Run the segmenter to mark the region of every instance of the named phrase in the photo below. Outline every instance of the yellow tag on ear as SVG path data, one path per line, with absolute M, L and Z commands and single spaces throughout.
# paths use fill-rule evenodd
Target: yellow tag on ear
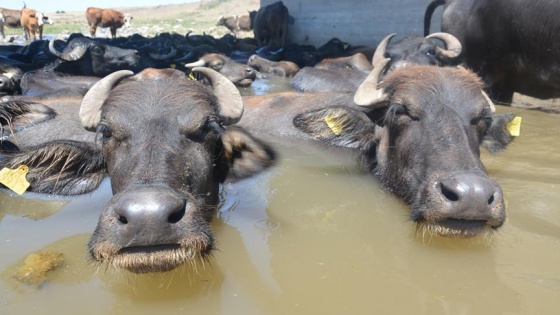
M 196 81 L 196 78 L 193 72 L 190 72 L 188 76 L 189 81 L 190 80 L 192 80 Z
M 512 121 L 507 124 L 507 128 L 509 132 L 512 136 L 517 137 L 520 135 L 520 130 L 521 122 L 522 118 L 520 116 L 516 116 Z
M 29 170 L 28 166 L 24 165 L 20 165 L 17 169 L 14 170 L 7 168 L 0 170 L 0 182 L 8 188 L 20 195 L 24 193 L 30 185 L 26 179 L 26 175 Z
M 176 68 L 176 65 L 174 64 L 170 64 L 169 68 L 174 69 Z
M 326 116 L 324 120 L 333 133 L 337 136 L 341 134 L 343 130 L 343 127 L 342 127 L 337 119 L 338 117 L 333 116 L 329 114 L 329 115 Z

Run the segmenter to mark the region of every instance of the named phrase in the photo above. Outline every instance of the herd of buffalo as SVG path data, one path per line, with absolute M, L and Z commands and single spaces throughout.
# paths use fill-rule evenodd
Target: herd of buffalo
M 36 40 L 25 46 L 0 45 L 0 168 L 28 167 L 29 191 L 48 194 L 75 195 L 93 191 L 109 176 L 113 195 L 103 209 L 87 248 L 93 261 L 137 273 L 167 271 L 196 259 L 207 259 L 216 245 L 210 227 L 219 199 L 219 186 L 224 180 L 246 178 L 273 166 L 277 158 L 273 147 L 258 138 L 281 137 L 345 148 L 355 153 L 364 170 L 379 178 L 383 186 L 405 200 L 411 207 L 410 219 L 426 232 L 452 237 L 471 237 L 489 234 L 504 224 L 506 213 L 503 192 L 498 183 L 488 176 L 479 156 L 481 147 L 497 153 L 514 140 L 507 127 L 514 118 L 513 114 L 497 114 L 492 100 L 510 103 L 514 92 L 547 99 L 560 93 L 560 2 L 553 0 L 434 0 L 425 11 L 425 36 L 408 36 L 392 43 L 395 34 L 387 35 L 376 47 L 350 46 L 336 38 L 319 47 L 287 43 L 286 34 L 291 18 L 281 0 L 243 17 L 221 17 L 217 24 L 232 27 L 232 31 L 254 29 L 255 38 L 166 33 L 149 38 L 138 35 L 115 37 L 116 29 L 124 25 L 124 21 L 90 22 L 91 38 L 75 33 L 65 40 Z M 242 97 L 238 89 L 271 76 L 290 77 L 295 91 Z M 431 16 L 438 5 L 444 5 L 441 32 L 429 34 Z M 95 38 L 95 26 L 111 27 L 112 39 Z

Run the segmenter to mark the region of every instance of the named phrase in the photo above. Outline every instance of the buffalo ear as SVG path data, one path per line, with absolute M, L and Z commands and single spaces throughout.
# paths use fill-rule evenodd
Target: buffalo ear
M 97 188 L 102 181 L 107 175 L 105 161 L 101 152 L 89 144 L 75 141 L 64 140 L 62 141 L 54 141 L 20 151 L 5 153 L 4 158 L 0 162 L 0 169 L 7 167 L 14 169 L 24 164 L 30 169 L 25 179 L 30 183 L 29 191 L 52 194 L 73 195 L 90 192 Z
M 256 139 L 240 127 L 228 127 L 222 134 L 221 138 L 223 143 L 223 149 L 221 158 L 223 162 L 227 163 L 229 167 L 229 179 L 241 179 L 260 172 L 273 165 L 276 158 L 276 154 L 270 146 Z M 225 175 L 221 180 L 225 179 Z
M 333 107 L 308 112 L 297 115 L 293 121 L 295 127 L 317 139 L 332 145 L 350 148 L 359 148 L 366 138 L 371 138 L 375 130 L 375 125 L 365 113 L 357 110 L 344 107 Z
M 513 140 L 514 138 L 511 134 L 508 129 L 508 124 L 515 118 L 515 114 L 509 113 L 499 115 L 494 115 L 490 124 L 487 128 L 483 139 L 482 146 L 491 152 L 494 153 L 504 150 Z
M 29 126 L 53 119 L 57 114 L 53 109 L 45 105 L 38 103 L 19 100 L 13 100 L 0 103 L 0 123 L 6 130 L 10 130 L 12 132 L 16 132 Z

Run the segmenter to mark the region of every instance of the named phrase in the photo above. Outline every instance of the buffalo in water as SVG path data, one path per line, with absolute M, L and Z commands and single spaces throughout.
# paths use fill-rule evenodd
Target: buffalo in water
M 494 152 L 504 149 L 513 139 L 505 127 L 514 118 L 512 114 L 496 115 L 494 106 L 482 89 L 482 84 L 476 75 L 464 68 L 412 65 L 391 70 L 380 83 L 379 78 L 389 64 L 389 59 L 381 59 L 374 67 L 368 77 L 354 93 L 296 93 L 292 92 L 250 97 L 245 97 L 246 111 L 239 124 L 258 134 L 270 134 L 288 137 L 292 140 L 318 140 L 327 144 L 351 149 L 358 153 L 362 166 L 381 180 L 383 186 L 403 198 L 411 207 L 411 220 L 417 223 L 420 230 L 451 237 L 469 237 L 484 235 L 501 227 L 506 219 L 504 196 L 499 184 L 488 176 L 480 159 L 480 145 Z
M 27 178 L 30 183 L 29 191 L 52 194 L 73 195 L 86 193 L 95 190 L 104 178 L 110 177 L 113 196 L 103 209 L 97 226 L 88 244 L 88 249 L 93 260 L 110 267 L 123 268 L 136 273 L 169 271 L 183 264 L 207 258 L 215 247 L 210 225 L 219 200 L 218 185 L 227 178 L 241 178 L 250 176 L 270 166 L 274 160 L 273 150 L 241 128 L 230 126 L 239 120 L 243 112 L 243 103 L 239 92 L 231 82 L 212 69 L 194 67 L 193 72 L 206 78 L 212 87 L 188 79 L 184 73 L 172 69 L 164 70 L 147 69 L 136 75 L 126 70 L 116 72 L 100 80 L 84 96 L 78 92 L 73 95 L 56 93 L 1 103 L 3 134 L 1 167 L 15 168 L 22 164 L 29 167 Z

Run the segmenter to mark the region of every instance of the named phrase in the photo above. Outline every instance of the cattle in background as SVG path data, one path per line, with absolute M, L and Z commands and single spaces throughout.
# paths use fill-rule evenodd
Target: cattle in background
M 4 8 L 0 8 L 0 33 L 1 39 L 5 39 L 4 26 L 6 26 L 10 28 L 21 28 L 21 10 L 16 10 Z M 24 8 L 26 7 L 24 3 Z
M 53 95 L 40 96 L 0 104 L 6 119 L 0 119 L 5 131 L 15 129 L 5 125 L 12 123 L 27 123 L 27 127 L 14 132 L 3 140 L 18 144 L 14 152 L 3 154 L 0 167 L 15 168 L 22 164 L 29 166 L 30 191 L 49 194 L 72 195 L 88 193 L 96 189 L 105 178 L 109 177 L 114 195 L 103 208 L 96 228 L 88 244 L 92 260 L 108 268 L 125 269 L 135 273 L 164 272 L 189 263 L 195 266 L 210 256 L 215 246 L 210 224 L 219 202 L 219 184 L 227 178 L 239 179 L 258 173 L 274 163 L 274 153 L 269 146 L 256 139 L 240 127 L 233 126 L 243 114 L 243 103 L 237 88 L 221 75 L 208 68 L 196 68 L 192 70 L 207 78 L 211 87 L 189 79 L 181 71 L 148 69 L 136 75 L 126 70 L 113 73 L 95 84 L 85 96 Z
M 471 237 L 495 231 L 503 224 L 506 216 L 503 193 L 497 182 L 488 177 L 480 158 L 480 145 L 494 152 L 505 148 L 513 139 L 505 127 L 513 118 L 512 114 L 496 115 L 492 104 L 484 93 L 479 78 L 470 71 L 455 67 L 415 66 L 402 67 L 389 72 L 380 83 L 379 77 L 389 62 L 385 59 L 377 63 L 368 77 L 354 93 L 298 93 L 294 92 L 244 97 L 245 113 L 238 124 L 256 133 L 286 137 L 292 140 L 318 140 L 330 145 L 348 148 L 357 152 L 362 166 L 381 180 L 382 185 L 404 199 L 411 207 L 410 219 L 418 225 L 419 230 L 451 237 Z
M 87 8 L 85 13 L 87 22 L 89 27 L 89 31 L 92 37 L 95 37 L 97 27 L 110 28 L 112 38 L 116 38 L 116 30 L 122 27 L 126 28 L 130 27 L 130 23 L 132 19 L 132 16 L 115 10 L 109 9 L 104 9 L 92 7 Z
M 247 32 L 253 30 L 253 25 L 251 17 L 254 17 L 256 13 L 252 13 L 256 11 L 251 11 L 248 15 L 244 15 L 238 16 L 240 15 L 226 17 L 222 16 L 217 20 L 216 26 L 223 26 L 227 28 L 237 36 L 237 33 L 241 31 L 245 31 Z
M 42 40 L 43 38 L 43 29 L 45 24 L 53 24 L 54 22 L 47 16 L 42 13 L 33 9 L 25 8 L 21 10 L 21 27 L 23 28 L 25 40 L 27 41 L 31 39 L 35 41 L 38 33 L 39 35 L 39 39 Z
M 268 45 L 279 48 L 284 46 L 286 38 L 289 19 L 289 13 L 287 7 L 280 1 L 276 2 L 261 8 L 256 13 L 253 25 L 254 36 L 259 46 L 264 46 Z
M 425 15 L 425 34 L 429 33 L 431 17 L 436 7 L 444 4 L 441 27 L 442 31 L 452 34 L 459 39 L 463 46 L 461 61 L 469 68 L 473 70 L 483 78 L 492 98 L 502 102 L 511 103 L 514 92 L 517 92 L 542 99 L 560 97 L 560 43 L 559 39 L 560 29 L 560 1 L 554 0 L 527 1 L 521 0 L 453 0 L 449 1 L 437 0 L 428 5 Z

